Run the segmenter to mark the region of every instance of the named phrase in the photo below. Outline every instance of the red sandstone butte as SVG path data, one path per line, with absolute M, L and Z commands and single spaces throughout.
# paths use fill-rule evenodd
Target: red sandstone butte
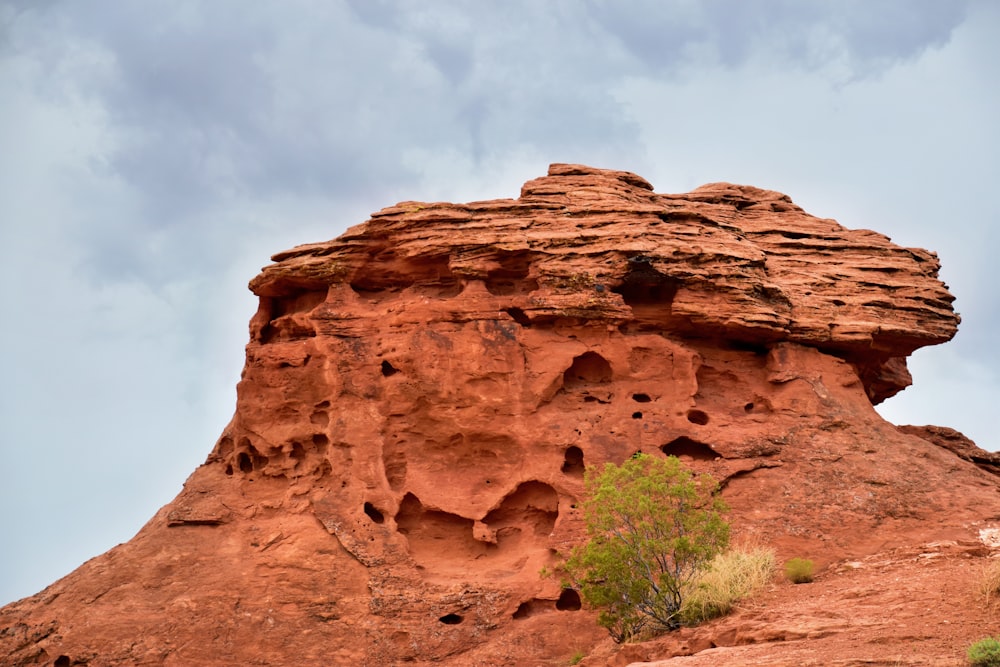
M 950 340 L 959 324 L 933 252 L 893 245 L 886 236 L 810 216 L 781 193 L 717 182 L 681 195 L 656 194 L 647 181 L 631 173 L 554 163 L 546 176 L 525 183 L 519 198 L 457 204 L 404 202 L 382 210 L 336 239 L 283 251 L 249 285 L 261 302 L 252 322 L 235 415 L 205 462 L 132 540 L 90 561 L 40 593 L 0 609 L 0 663 L 7 665 L 549 665 L 594 652 L 585 664 L 626 664 L 630 650 L 612 646 L 576 593 L 539 571 L 555 568 L 584 534 L 579 510 L 585 466 L 621 461 L 635 452 L 677 456 L 721 481 L 736 536 L 776 547 L 780 558 L 807 556 L 832 573 L 845 562 L 929 542 L 966 544 L 1000 517 L 995 459 L 947 429 L 897 430 L 872 408 L 910 383 L 904 360 L 914 349 Z M 687 644 L 660 645 L 664 657 L 732 644 L 802 639 L 759 620 L 743 635 L 723 622 L 683 633 Z M 872 659 L 886 643 L 829 651 L 823 659 Z M 807 588 L 775 585 L 778 597 Z

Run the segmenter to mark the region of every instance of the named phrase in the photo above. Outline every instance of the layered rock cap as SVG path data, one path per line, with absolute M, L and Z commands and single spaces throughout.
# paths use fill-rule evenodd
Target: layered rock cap
M 262 329 L 253 331 L 257 340 L 299 336 L 293 310 L 311 309 L 332 284 L 351 288 L 371 315 L 369 303 L 394 314 L 397 309 L 381 303 L 405 290 L 448 301 L 447 316 L 456 321 L 489 319 L 492 309 L 508 314 L 493 319 L 528 326 L 571 320 L 600 321 L 627 331 L 657 331 L 762 345 L 783 341 L 811 346 L 856 363 L 876 404 L 909 384 L 904 358 L 921 346 L 942 343 L 954 336 L 959 322 L 946 286 L 938 280 L 939 261 L 933 252 L 893 245 L 888 237 L 869 230 L 847 230 L 834 221 L 809 216 L 782 193 L 722 183 L 709 184 L 683 195 L 656 194 L 649 183 L 633 173 L 554 163 L 547 176 L 525 183 L 518 200 L 496 200 L 464 204 L 404 202 L 372 214 L 372 219 L 330 242 L 306 245 L 273 256 L 274 263 L 251 282 L 251 289 L 264 299 L 274 299 L 275 311 L 261 313 Z M 338 308 L 307 328 L 323 335 L 352 335 L 344 309 L 357 302 L 349 294 L 335 302 Z
M 931 428 L 903 432 L 881 419 L 872 406 L 910 383 L 904 360 L 916 348 L 950 340 L 959 324 L 933 252 L 896 246 L 882 235 L 810 216 L 781 193 L 719 182 L 683 195 L 658 194 L 636 174 L 555 163 L 546 176 L 525 183 L 519 198 L 461 204 L 405 202 L 383 209 L 335 240 L 282 251 L 249 285 L 261 302 L 252 320 L 236 413 L 204 465 L 134 539 L 91 561 L 36 596 L 7 606 L 0 616 L 0 655 L 11 664 L 390 664 L 545 665 L 604 639 L 576 591 L 548 575 L 585 536 L 579 509 L 585 468 L 643 453 L 675 456 L 720 480 L 736 535 L 775 546 L 781 556 L 812 556 L 820 565 L 874 551 L 888 543 L 970 535 L 1000 515 L 994 461 L 959 436 Z

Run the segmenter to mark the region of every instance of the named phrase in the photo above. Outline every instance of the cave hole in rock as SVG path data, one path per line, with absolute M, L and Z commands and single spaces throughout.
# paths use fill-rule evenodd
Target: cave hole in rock
M 652 401 L 651 397 L 644 393 L 636 393 L 632 395 L 632 399 L 636 402 L 643 403 L 647 403 Z
M 264 326 L 261 333 L 261 343 L 266 344 L 276 342 L 284 342 L 297 341 L 317 336 L 317 331 L 311 324 L 302 322 L 289 317 L 280 319 Z M 292 364 L 282 363 L 278 368 L 285 368 L 292 367 Z
M 245 474 L 258 470 L 267 465 L 269 458 L 261 454 L 253 445 L 248 438 L 240 438 L 239 447 L 239 452 L 236 457 L 237 467 Z
M 421 502 L 411 491 L 404 496 L 395 518 L 398 532 L 406 537 L 410 553 L 419 566 L 440 569 L 471 562 L 488 554 L 493 545 L 488 545 L 474 538 L 474 520 L 444 511 L 425 508 Z
M 643 417 L 643 413 L 639 411 L 635 412 L 633 412 L 631 416 L 633 420 L 634 419 L 642 419 Z
M 380 365 L 381 374 L 385 377 L 389 377 L 399 372 L 399 370 L 392 365 L 389 361 L 383 360 Z
M 258 312 L 266 315 L 266 323 L 261 327 L 258 337 L 261 343 L 265 344 L 276 341 L 297 340 L 316 336 L 315 328 L 305 319 L 292 316 L 310 312 L 326 300 L 327 293 L 326 289 L 316 289 L 312 287 L 292 287 L 287 295 L 271 297 L 261 297 Z
M 770 351 L 770 347 L 766 344 L 758 342 L 739 340 L 729 340 L 724 343 L 724 348 L 733 350 L 753 353 L 757 357 L 762 358 L 766 358 Z
M 492 258 L 496 263 L 496 268 L 488 271 L 484 282 L 489 293 L 495 296 L 505 296 L 528 293 L 538 289 L 537 281 L 529 277 L 531 266 L 530 256 L 524 252 L 515 252 L 498 255 Z
M 612 370 L 609 362 L 599 354 L 589 351 L 574 357 L 571 365 L 564 373 L 563 385 L 567 388 L 576 388 L 594 384 L 603 384 L 610 383 L 612 379 Z
M 535 616 L 539 614 L 553 611 L 553 601 L 536 598 L 521 603 L 513 614 L 511 618 L 518 620 Z
M 307 313 L 326 300 L 327 290 L 314 290 L 306 288 L 291 289 L 288 294 L 281 296 L 261 297 L 260 306 L 266 313 L 269 322 L 274 323 L 278 318 L 299 313 Z
M 512 616 L 513 619 L 517 620 L 529 617 L 532 613 L 531 605 L 532 607 L 533 600 L 531 601 L 522 602 L 515 611 Z
M 666 455 L 681 458 L 689 458 L 698 461 L 713 461 L 718 458 L 720 458 L 720 454 L 707 444 L 697 441 L 685 436 L 681 436 L 662 446 L 661 451 Z
M 561 470 L 564 474 L 578 476 L 582 476 L 585 470 L 584 457 L 582 449 L 576 446 L 570 446 L 565 450 L 564 457 L 564 461 Z
M 620 294 L 628 306 L 661 304 L 669 305 L 675 297 L 679 287 L 673 280 L 654 284 L 647 284 L 639 282 L 626 283 L 611 290 Z
M 621 283 L 611 289 L 621 295 L 626 304 L 630 306 L 637 306 L 658 304 L 667 305 L 671 304 L 676 295 L 680 282 L 663 274 L 653 267 L 651 259 L 646 257 L 639 256 L 628 259 L 629 268 Z
M 545 483 L 533 480 L 520 483 L 513 492 L 506 496 L 497 508 L 488 513 L 483 520 L 496 535 L 498 546 L 504 547 L 508 541 L 515 544 L 526 538 L 547 538 L 554 528 L 558 515 L 558 495 L 554 488 Z
M 688 421 L 697 425 L 707 425 L 709 422 L 709 418 L 708 414 L 701 410 L 693 409 L 688 411 L 686 416 Z
M 53 663 L 54 667 L 69 667 L 71 664 L 71 660 L 68 656 L 64 655 L 59 655 Z
M 297 441 L 293 441 L 291 444 L 289 454 L 288 453 L 289 458 L 297 462 L 305 458 L 305 448 L 301 443 Z
M 485 282 L 486 289 L 489 293 L 495 296 L 507 296 L 512 295 L 518 292 L 517 285 L 517 281 L 513 280 L 508 280 L 497 278 L 488 278 Z
M 753 402 L 749 402 L 744 405 L 744 408 L 743 408 L 746 413 L 750 413 L 754 411 L 755 406 Z
M 371 503 L 369 502 L 365 502 L 363 508 L 364 513 L 376 524 L 383 524 L 385 519 L 384 514 Z
M 283 315 L 287 315 L 297 313 L 307 313 L 311 311 L 326 300 L 327 294 L 327 290 L 324 289 L 320 290 L 315 290 L 301 291 L 280 299 L 274 299 L 275 303 L 272 307 L 272 318 Z
M 419 527 L 420 520 L 423 513 L 423 506 L 419 499 L 412 493 L 407 492 L 401 502 L 395 518 L 399 532 L 405 534 L 409 533 Z
M 503 310 L 519 325 L 526 328 L 531 326 L 531 320 L 521 308 L 514 307 L 510 307 Z
M 325 434 L 320 433 L 314 434 L 311 438 L 312 443 L 320 452 L 325 451 L 325 449 L 329 443 L 329 438 Z
M 794 240 L 799 240 L 809 238 L 815 235 L 808 233 L 796 232 L 785 230 L 777 230 L 778 234 L 783 237 Z
M 458 614 L 452 613 L 439 617 L 439 621 L 444 624 L 451 625 L 455 625 L 460 624 L 464 620 L 462 616 Z
M 581 609 L 582 605 L 580 596 L 578 592 L 571 588 L 564 588 L 556 602 L 556 609 L 560 611 L 576 611 Z

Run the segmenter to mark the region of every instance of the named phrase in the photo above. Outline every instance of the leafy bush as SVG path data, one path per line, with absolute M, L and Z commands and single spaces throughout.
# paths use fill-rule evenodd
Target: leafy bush
M 1000 667 L 1000 639 L 996 638 L 988 637 L 972 644 L 967 651 L 967 656 L 970 663 L 978 667 Z
M 785 563 L 785 572 L 787 579 L 796 584 L 813 582 L 814 570 L 814 564 L 812 560 L 800 558 L 793 558 Z
M 737 602 L 751 596 L 764 588 L 773 575 L 775 556 L 773 549 L 762 547 L 733 549 L 717 555 L 693 581 L 684 599 L 681 617 L 686 624 L 695 624 L 729 613 Z
M 716 555 L 728 545 L 729 527 L 721 515 L 727 508 L 715 494 L 719 486 L 708 474 L 696 478 L 676 457 L 661 458 L 640 454 L 618 466 L 608 463 L 601 471 L 591 468 L 586 471 L 585 482 L 588 498 L 583 505 L 589 541 L 575 550 L 564 568 L 588 603 L 602 609 L 598 620 L 616 642 L 627 641 L 648 627 L 655 631 L 679 627 L 684 597 L 695 578 Z

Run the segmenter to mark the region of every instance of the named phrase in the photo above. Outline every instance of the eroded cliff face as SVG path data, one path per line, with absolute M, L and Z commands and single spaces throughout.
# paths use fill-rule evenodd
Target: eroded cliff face
M 90 562 L 36 596 L 6 607 L 0 617 L 0 653 L 14 664 L 213 664 L 223 659 L 251 664 L 536 664 L 565 657 L 603 638 L 576 592 L 538 571 L 555 568 L 584 534 L 579 511 L 585 466 L 622 461 L 636 451 L 677 456 L 722 481 L 736 534 L 775 545 L 783 556 L 807 555 L 823 563 L 868 552 L 891 542 L 964 534 L 1000 513 L 991 461 L 974 460 L 920 432 L 902 433 L 879 417 L 872 406 L 910 383 L 904 360 L 916 347 L 950 340 L 959 324 L 932 252 L 893 246 L 887 237 L 809 216 L 782 194 L 743 186 L 711 184 L 684 195 L 661 195 L 636 174 L 553 164 L 548 175 L 525 184 L 519 199 L 456 204 L 405 202 L 381 211 L 337 239 L 280 253 L 250 284 L 259 297 L 235 416 L 204 465 L 133 540 Z

